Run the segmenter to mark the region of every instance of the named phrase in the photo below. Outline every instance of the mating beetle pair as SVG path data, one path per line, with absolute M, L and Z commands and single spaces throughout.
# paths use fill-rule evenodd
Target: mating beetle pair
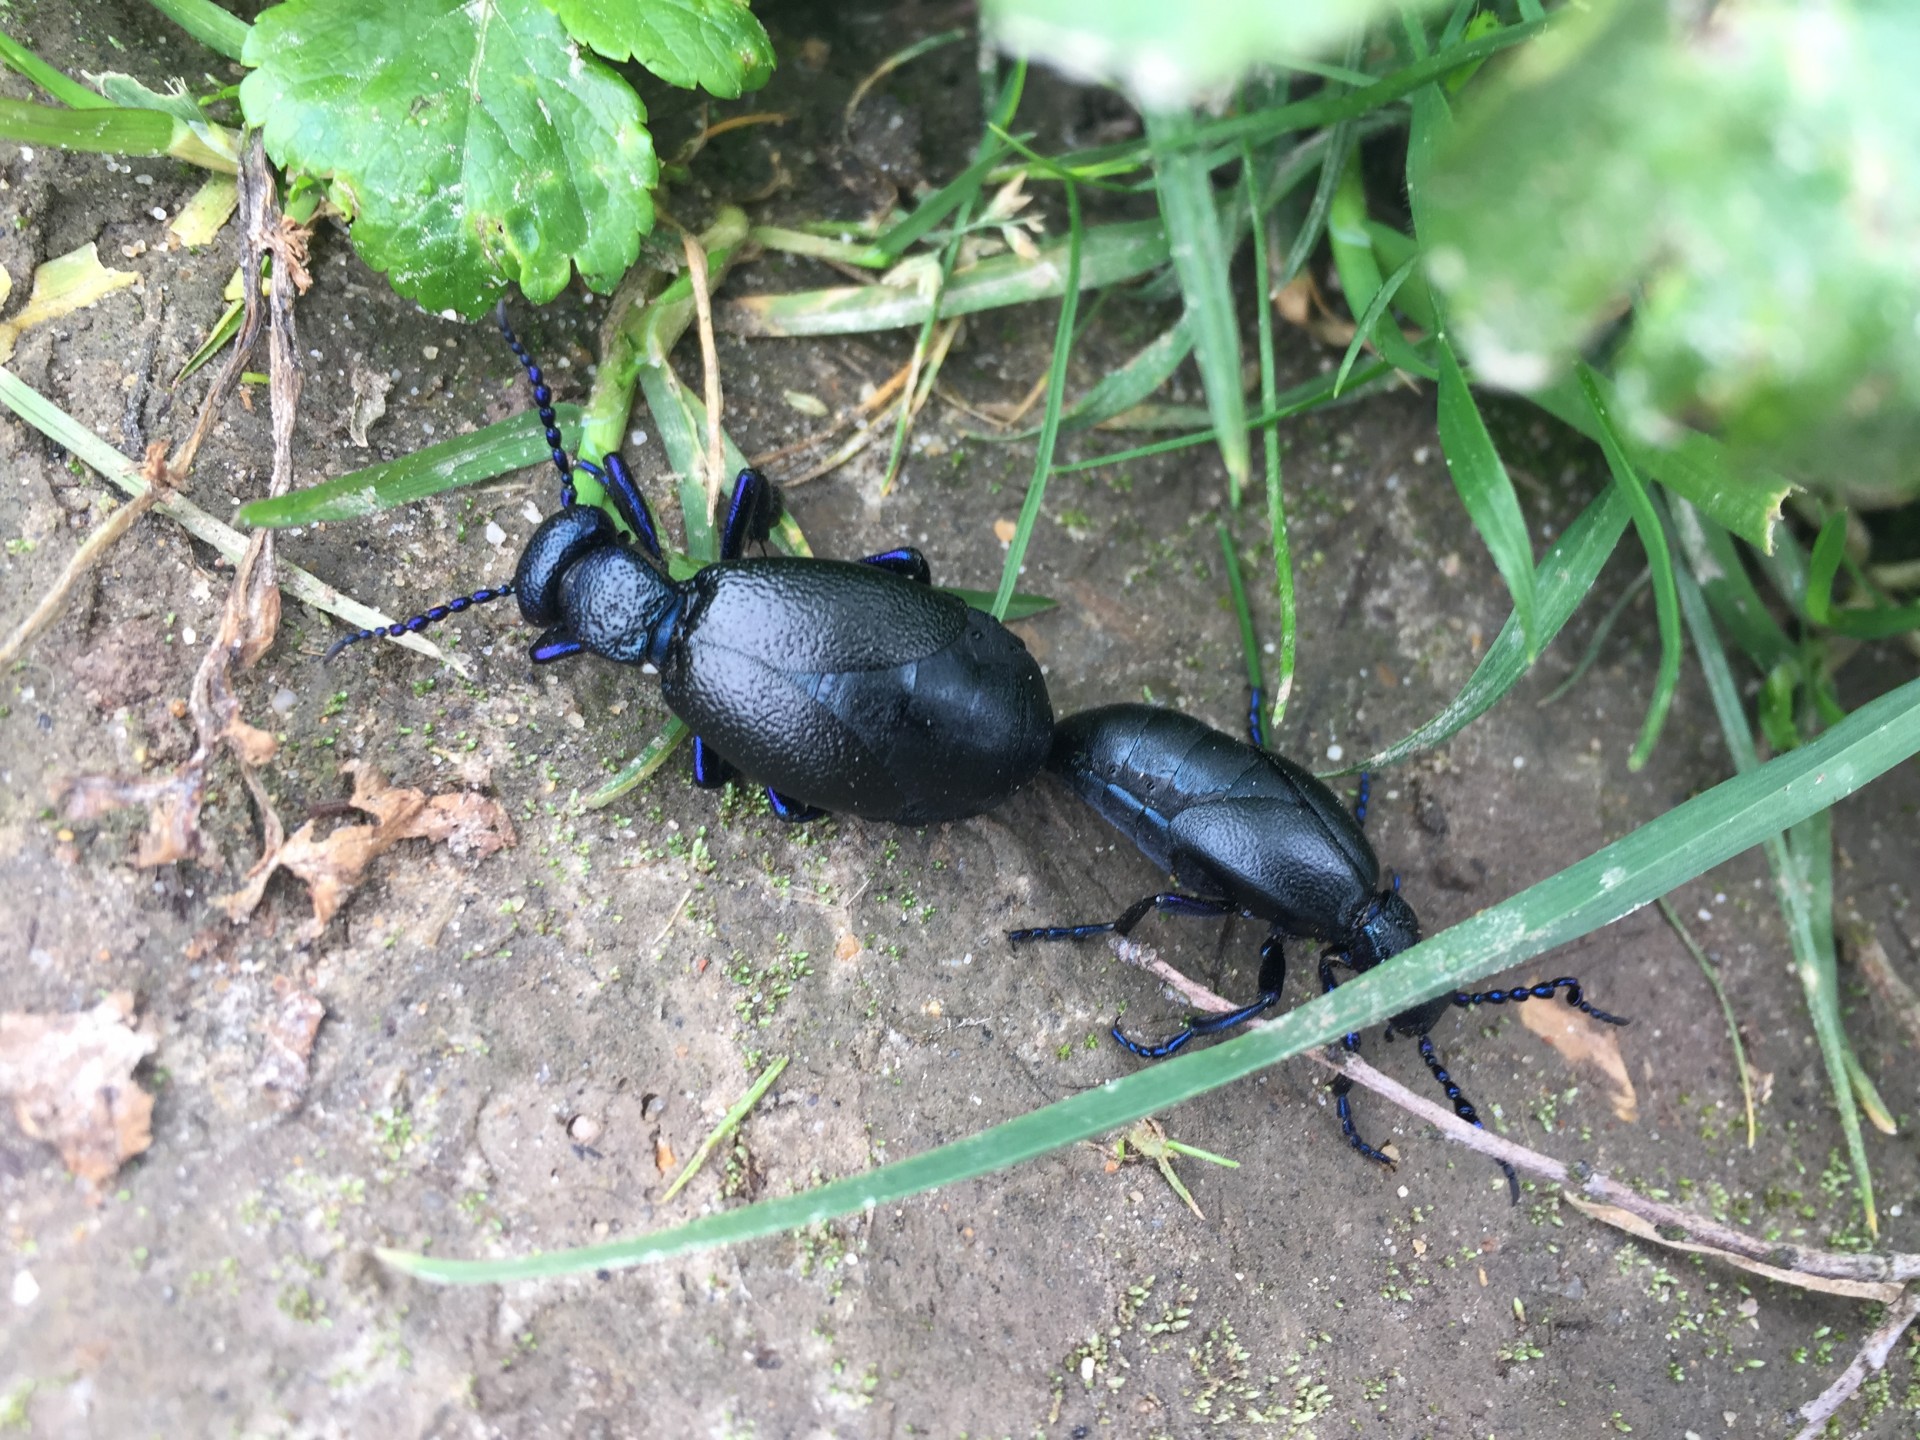
M 1268 922 L 1255 1001 L 1233 1012 L 1195 1020 L 1159 1045 L 1141 1045 L 1114 1026 L 1114 1039 L 1134 1054 L 1149 1059 L 1172 1055 L 1196 1036 L 1219 1033 L 1252 1019 L 1278 1002 L 1285 983 L 1287 939 L 1321 941 L 1319 976 L 1324 991 L 1336 988 L 1335 969 L 1361 973 L 1411 947 L 1421 938 L 1417 918 L 1394 884 L 1383 890 L 1379 862 L 1363 831 L 1366 786 L 1352 815 L 1325 785 L 1296 763 L 1262 748 L 1257 694 L 1249 715 L 1250 745 L 1178 712 L 1137 704 L 1112 705 L 1068 716 L 1057 727 L 1047 768 L 1185 889 L 1146 895 L 1110 921 L 1011 931 L 1010 942 L 1080 939 L 1108 932 L 1126 936 L 1150 910 L 1214 918 L 1243 914 Z M 1588 1004 L 1576 979 L 1564 977 L 1530 987 L 1437 996 L 1392 1017 L 1386 1032 L 1417 1036 L 1421 1055 L 1462 1119 L 1480 1126 L 1479 1116 L 1441 1064 L 1428 1033 L 1447 1008 L 1546 999 L 1564 990 L 1567 1003 L 1608 1024 L 1628 1023 Z M 1390 1158 L 1363 1140 L 1352 1122 L 1348 1080 L 1342 1075 L 1333 1086 L 1343 1134 L 1361 1156 L 1390 1166 Z M 1518 1177 L 1501 1161 L 1517 1204 Z M 1343 1046 L 1357 1050 L 1358 1036 L 1349 1032 Z
M 665 703 L 692 729 L 695 784 L 715 788 L 738 773 L 765 787 L 774 813 L 788 820 L 810 820 L 824 809 L 916 826 L 975 815 L 1001 802 L 1037 773 L 1051 744 L 1052 710 L 1040 669 L 1019 639 L 990 616 L 931 586 L 927 561 L 907 547 L 853 562 L 744 554 L 747 544 L 766 540 L 780 508 L 776 491 L 756 470 L 741 471 L 721 525 L 721 559 L 681 582 L 671 579 L 647 503 L 617 453 L 596 466 L 566 455 L 543 375 L 508 326 L 502 305 L 499 326 L 528 374 L 561 485 L 561 506 L 529 538 L 509 586 L 475 592 L 397 624 L 344 637 L 328 654 L 360 640 L 415 631 L 478 603 L 515 595 L 524 618 L 544 631 L 530 652 L 536 665 L 587 652 L 659 672 Z M 604 510 L 578 503 L 571 477 L 575 465 L 600 479 L 638 544 L 626 543 Z

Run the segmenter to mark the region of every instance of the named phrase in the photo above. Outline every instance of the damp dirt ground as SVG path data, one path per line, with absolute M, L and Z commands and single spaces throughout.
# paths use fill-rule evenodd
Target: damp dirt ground
M 1362 1436 L 1401 1437 L 1777 1436 L 1850 1359 L 1873 1311 L 1633 1244 L 1533 1187 L 1512 1208 L 1493 1168 L 1361 1096 L 1362 1127 L 1401 1158 L 1389 1173 L 1345 1147 L 1318 1069 L 1301 1059 L 1163 1115 L 1172 1135 L 1240 1165 L 1181 1164 L 1202 1220 L 1153 1171 L 1082 1144 L 994 1176 L 788 1236 L 598 1278 L 478 1289 L 431 1288 L 383 1269 L 375 1245 L 492 1256 L 627 1237 L 920 1152 L 1135 1069 L 1104 1034 L 1117 1012 L 1146 1034 L 1177 1025 L 1179 1004 L 1099 942 L 1010 950 L 1008 927 L 1110 916 L 1160 879 L 1067 794 L 1043 779 L 988 817 L 916 831 L 839 820 L 785 827 L 748 798 L 695 791 L 677 762 L 607 810 L 579 803 L 666 718 L 650 680 L 594 661 L 532 670 L 526 631 L 499 607 L 446 626 L 470 678 L 384 645 L 320 664 L 338 624 L 289 600 L 277 644 L 242 681 L 243 714 L 279 740 L 263 783 L 282 817 L 336 825 L 354 760 L 405 787 L 491 796 L 510 814 L 518 843 L 480 860 L 416 839 L 387 852 L 317 940 L 304 886 L 282 875 L 243 925 L 213 909 L 260 853 L 259 818 L 230 763 L 211 769 L 201 862 L 136 868 L 140 813 L 69 826 L 49 801 L 63 776 L 165 774 L 188 753 L 184 701 L 232 571 L 167 519 L 144 517 L 0 685 L 0 1010 L 62 1014 L 128 990 L 151 1038 L 152 1146 L 93 1197 L 52 1151 L 0 1116 L 0 1424 L 34 1436 Z M 1821 1245 L 1858 1243 L 1858 1200 L 1761 856 L 1748 853 L 1672 896 L 1727 985 L 1764 1097 L 1750 1149 L 1725 1026 L 1703 975 L 1651 908 L 1510 978 L 1578 974 L 1599 1003 L 1635 1018 L 1619 1039 L 1633 1100 L 1505 1015 L 1446 1016 L 1434 1035 L 1459 1084 L 1506 1133 L 1747 1223 Z M 1374 396 L 1286 431 L 1286 482 L 1300 585 L 1299 681 L 1278 746 L 1320 767 L 1399 738 L 1451 699 L 1504 619 L 1503 587 L 1451 492 L 1425 391 Z M 1726 777 L 1729 763 L 1691 665 L 1652 763 L 1626 767 L 1658 659 L 1650 604 L 1637 600 L 1568 695 L 1543 708 L 1639 565 L 1624 555 L 1521 688 L 1446 746 L 1374 779 L 1373 842 L 1430 931 L 1506 898 Z M 1225 494 L 1217 456 L 1198 451 L 1054 482 L 1022 582 L 1059 606 L 1019 626 L 1063 711 L 1144 695 L 1236 729 L 1246 697 L 1214 524 Z M 166 388 L 219 312 L 233 251 L 168 251 L 161 222 L 200 180 L 175 162 L 0 150 L 0 255 L 20 297 L 36 263 L 89 243 L 141 283 L 24 337 L 10 369 L 126 453 L 183 433 L 207 379 Z M 887 145 L 845 142 L 838 117 L 855 82 L 885 55 L 956 18 L 923 6 L 862 14 L 765 8 L 783 65 L 763 100 L 795 120 L 717 141 L 672 205 L 686 220 L 785 169 L 791 183 L 753 208 L 771 221 L 863 213 L 878 186 L 953 173 L 977 124 L 971 52 L 943 50 L 884 87 Z M 491 329 L 419 314 L 323 227 L 298 318 L 306 372 L 294 462 L 304 484 L 524 410 L 525 383 Z M 971 438 L 981 422 L 936 400 L 894 494 L 880 496 L 881 445 L 788 498 L 822 554 L 921 545 L 944 582 L 992 588 L 1032 461 L 1029 445 Z M 552 485 L 536 471 L 376 517 L 282 534 L 280 557 L 395 615 L 505 578 Z M 905 360 L 906 335 L 719 343 L 730 432 L 753 454 L 814 428 L 787 392 L 842 406 Z M 9 625 L 42 593 L 108 500 L 98 480 L 12 416 L 0 418 L 0 593 Z M 1909 967 L 1920 930 L 1909 908 L 1920 779 L 1909 765 L 1838 808 L 1836 894 Z M 5 5 L 6 26 L 63 68 L 225 78 L 143 5 Z M 1603 482 L 1599 457 L 1518 407 L 1495 407 L 1494 425 L 1541 547 Z M 1017 402 L 1046 366 L 1054 312 L 1039 306 L 970 322 L 943 382 L 972 407 Z M 272 451 L 264 395 L 228 407 L 190 487 L 219 516 L 264 491 Z M 1251 994 L 1260 937 L 1252 925 L 1152 918 L 1139 938 L 1225 995 Z M 288 1111 L 256 1080 L 272 1017 L 298 991 L 324 1004 L 303 1102 Z M 574 291 L 524 321 L 565 398 L 581 399 L 603 306 Z M 1119 294 L 1084 333 L 1071 376 L 1083 388 L 1172 321 L 1171 304 Z M 1843 970 L 1847 1025 L 1899 1117 L 1915 1115 L 1915 1070 L 1897 1032 Z M 1871 1136 L 1885 1242 L 1920 1250 L 1913 1143 Z M 768 1060 L 791 1062 L 731 1145 L 669 1203 L 667 1180 Z M 1053 145 L 1113 122 L 1116 105 L 1036 77 L 1033 122 Z M 1840 1433 L 1915 1433 L 1911 1350 Z M 835 282 L 811 262 L 766 258 L 737 272 L 735 293 Z M 356 369 L 395 381 L 365 449 L 348 435 Z M 1864 651 L 1841 678 L 1861 698 L 1909 675 L 1909 661 Z M 1283 328 L 1283 383 L 1326 369 L 1338 353 Z M 686 97 L 649 92 L 664 146 L 696 127 Z M 1368 1042 L 1368 1054 L 1410 1084 L 1430 1084 L 1411 1047 Z M 627 452 L 650 485 L 666 465 L 651 435 Z M 1062 458 L 1096 455 L 1130 437 L 1072 435 Z M 1237 525 L 1257 576 L 1258 504 Z M 1269 585 L 1254 586 L 1261 633 L 1277 633 Z

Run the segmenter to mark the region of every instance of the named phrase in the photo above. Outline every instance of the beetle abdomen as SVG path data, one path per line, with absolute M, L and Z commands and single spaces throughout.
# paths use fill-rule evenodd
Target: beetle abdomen
M 1052 736 L 1052 710 L 1038 666 L 1012 632 L 956 598 L 863 566 L 834 567 L 856 573 L 834 577 L 839 601 L 858 605 L 852 613 L 814 597 L 812 626 L 782 646 L 772 629 L 792 630 L 791 615 L 769 624 L 758 561 L 750 568 L 710 567 L 699 579 L 720 570 L 688 617 L 697 643 L 673 645 L 662 669 L 663 698 L 704 741 L 751 780 L 810 805 L 871 819 L 917 824 L 967 817 L 999 803 L 1039 770 Z

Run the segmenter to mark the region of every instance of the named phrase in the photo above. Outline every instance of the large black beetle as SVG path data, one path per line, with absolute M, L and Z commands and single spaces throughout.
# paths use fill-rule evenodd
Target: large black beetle
M 1190 1020 L 1177 1034 L 1156 1045 L 1142 1045 L 1114 1027 L 1113 1038 L 1143 1059 L 1170 1056 L 1196 1036 L 1221 1032 L 1250 1020 L 1278 1002 L 1286 977 L 1285 941 L 1299 938 L 1324 944 L 1318 972 L 1325 991 L 1336 987 L 1336 968 L 1361 973 L 1409 948 L 1420 940 L 1419 920 L 1394 885 L 1382 887 L 1380 864 L 1358 821 L 1322 782 L 1294 762 L 1169 709 L 1120 703 L 1067 716 L 1057 726 L 1047 767 L 1183 888 L 1142 897 L 1111 921 L 1011 931 L 1013 943 L 1129 933 L 1150 910 L 1205 916 L 1247 915 L 1268 922 L 1256 1000 L 1236 1011 Z M 1529 987 L 1438 995 L 1393 1017 L 1386 1032 L 1418 1036 L 1420 1052 L 1463 1120 L 1482 1122 L 1440 1063 L 1428 1033 L 1447 1008 L 1545 999 L 1563 991 L 1568 1003 L 1606 1023 L 1628 1023 L 1588 1004 L 1576 979 L 1565 977 Z M 1386 1165 L 1390 1159 L 1359 1137 L 1351 1118 L 1348 1080 L 1333 1082 L 1344 1135 L 1363 1156 Z M 1349 1033 L 1343 1044 L 1355 1050 L 1359 1036 Z M 1516 1197 L 1518 1178 L 1503 1164 Z
M 562 505 L 527 541 L 510 586 L 477 592 L 391 626 L 346 636 L 329 653 L 361 639 L 411 632 L 478 603 L 514 594 L 526 621 L 543 629 L 530 654 L 540 664 L 585 652 L 659 672 L 665 702 L 694 732 L 693 778 L 705 787 L 724 783 L 735 771 L 766 788 L 776 814 L 799 821 L 825 810 L 914 825 L 967 817 L 997 805 L 1037 773 L 1049 750 L 1053 716 L 1041 670 L 1021 641 L 991 616 L 932 586 L 926 560 L 908 547 L 857 562 L 743 554 L 748 543 L 768 538 L 779 496 L 756 470 L 741 471 L 720 524 L 722 558 L 681 581 L 669 577 L 647 502 L 616 454 L 598 468 L 566 456 L 542 374 L 508 328 L 503 308 L 499 326 L 527 370 L 562 487 Z M 577 502 L 571 478 L 575 464 L 600 478 L 638 544 L 629 544 L 604 510 Z

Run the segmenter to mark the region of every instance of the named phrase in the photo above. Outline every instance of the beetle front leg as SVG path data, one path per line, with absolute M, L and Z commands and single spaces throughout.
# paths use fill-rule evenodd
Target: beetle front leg
M 913 547 L 902 547 L 863 557 L 859 563 L 886 570 L 924 585 L 931 585 L 930 567 L 923 554 Z
M 1337 1077 L 1330 1086 L 1335 1099 L 1336 1111 L 1344 1136 L 1352 1148 L 1362 1156 L 1390 1169 L 1394 1168 L 1394 1161 L 1388 1156 L 1363 1140 L 1353 1122 L 1350 1098 L 1353 1082 L 1343 1074 Z M 1322 955 L 1319 971 L 1324 993 L 1331 993 L 1338 985 L 1333 973 L 1334 957 L 1330 954 Z M 1349 1031 L 1341 1040 L 1342 1047 L 1350 1053 L 1358 1053 L 1359 1035 Z
M 721 560 L 739 559 L 748 542 L 767 540 L 780 514 L 781 504 L 777 490 L 758 469 L 746 468 L 738 473 L 720 532 L 719 551 Z

